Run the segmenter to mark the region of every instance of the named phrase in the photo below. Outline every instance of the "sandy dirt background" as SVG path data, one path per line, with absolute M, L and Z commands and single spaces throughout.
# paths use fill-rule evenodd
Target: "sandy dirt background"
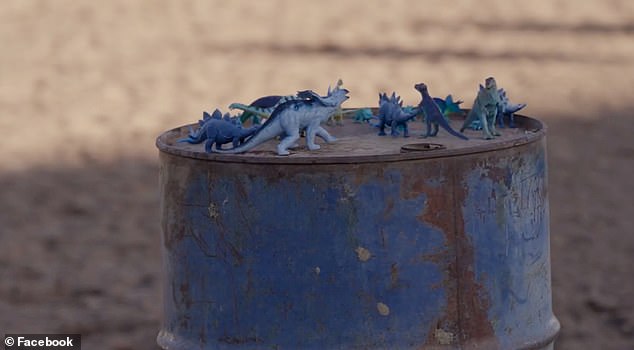
M 455 94 L 471 105 L 478 83 L 491 74 L 509 91 L 512 101 L 529 103 L 524 113 L 544 119 L 549 125 L 549 148 L 553 289 L 554 309 L 563 325 L 557 349 L 634 349 L 634 2 L 629 0 L 477 1 L 244 1 L 147 1 L 111 0 L 102 2 L 5 0 L 0 5 L 0 270 L 0 332 L 55 332 L 82 333 L 84 349 L 153 349 L 161 317 L 160 264 L 156 136 L 164 130 L 196 120 L 203 111 L 269 94 L 286 94 L 302 89 L 324 90 L 341 76 L 352 97 L 347 106 L 375 106 L 378 91 L 399 91 L 406 102 L 417 102 L 415 82 L 427 82 L 433 95 Z

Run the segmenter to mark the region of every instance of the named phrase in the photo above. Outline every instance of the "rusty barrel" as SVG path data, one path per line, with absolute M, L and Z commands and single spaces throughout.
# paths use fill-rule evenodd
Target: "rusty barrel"
M 329 128 L 339 140 L 310 152 L 302 144 L 291 156 L 279 157 L 273 151 L 277 141 L 272 140 L 253 151 L 242 155 L 207 154 L 202 146 L 175 142 L 187 134 L 186 126 L 167 131 L 156 140 L 160 153 L 160 173 L 164 315 L 157 342 L 165 349 L 551 349 L 560 325 L 552 312 L 545 126 L 536 119 L 517 115 L 518 129 L 501 129 L 502 135 L 494 140 L 483 140 L 479 131 L 466 131 L 471 140 L 462 141 L 441 130 L 437 137 L 421 140 L 422 123 L 410 123 L 411 138 L 378 136 L 374 127 L 346 120 L 344 125 Z

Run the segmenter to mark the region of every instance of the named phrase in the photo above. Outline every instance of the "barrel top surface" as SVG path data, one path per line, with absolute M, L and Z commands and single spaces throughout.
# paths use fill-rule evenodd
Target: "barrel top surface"
M 338 139 L 332 143 L 326 143 L 318 137 L 315 142 L 321 145 L 321 149 L 313 151 L 307 149 L 304 138 L 299 140 L 299 147 L 292 150 L 290 156 L 278 156 L 275 150 L 279 140 L 270 140 L 248 152 L 241 154 L 229 154 L 207 153 L 204 148 L 204 143 L 192 144 L 176 141 L 187 136 L 190 125 L 186 125 L 166 131 L 157 138 L 156 144 L 160 151 L 173 155 L 217 162 L 291 164 L 325 164 L 383 162 L 446 157 L 493 151 L 517 146 L 533 142 L 545 136 L 545 126 L 541 121 L 527 116 L 515 115 L 516 128 L 497 128 L 502 135 L 492 140 L 484 140 L 481 130 L 465 130 L 464 134 L 470 140 L 463 140 L 451 135 L 441 127 L 437 136 L 425 138 L 420 137 L 426 130 L 425 125 L 419 119 L 408 123 L 410 137 L 405 138 L 401 135 L 394 137 L 390 135 L 378 136 L 378 129 L 367 123 L 355 123 L 352 118 L 345 118 L 342 125 L 322 126 Z M 452 117 L 450 122 L 453 129 L 459 130 L 464 118 Z M 223 148 L 231 148 L 232 144 L 226 144 Z

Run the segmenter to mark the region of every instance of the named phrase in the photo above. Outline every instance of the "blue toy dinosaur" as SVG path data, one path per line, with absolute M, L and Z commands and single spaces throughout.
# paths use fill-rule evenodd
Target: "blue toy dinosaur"
M 417 91 L 421 94 L 421 100 L 418 106 L 418 113 L 423 114 L 426 125 L 426 133 L 422 137 L 436 136 L 439 130 L 439 126 L 442 126 L 446 131 L 455 136 L 465 140 L 469 140 L 466 136 L 453 130 L 443 115 L 439 107 L 429 94 L 427 85 L 423 83 L 419 83 L 414 86 Z
M 504 121 L 508 119 L 508 126 L 511 128 L 516 128 L 514 117 L 514 113 L 522 109 L 527 105 L 523 103 L 519 104 L 514 104 L 510 103 L 505 90 L 502 88 L 498 89 L 498 93 L 500 100 L 500 104 L 498 107 L 498 116 L 497 114 L 498 125 L 500 128 L 504 128 Z
M 233 147 L 238 147 L 244 140 L 255 133 L 258 129 L 259 125 L 253 126 L 249 128 L 243 128 L 239 122 L 238 118 L 230 118 L 228 112 L 223 118 L 220 110 L 216 109 L 210 116 L 207 112 L 203 112 L 203 119 L 198 121 L 200 126 L 195 132 L 190 126 L 190 131 L 188 137 L 179 140 L 176 142 L 186 142 L 196 144 L 205 141 L 205 150 L 210 153 L 214 143 L 218 150 L 222 149 L 222 145 L 228 143 L 233 143 Z
M 252 137 L 240 146 L 225 150 L 212 150 L 217 153 L 244 153 L 265 142 L 279 136 L 283 137 L 277 148 L 277 155 L 290 155 L 288 149 L 294 146 L 300 137 L 300 132 L 306 129 L 306 142 L 309 150 L 316 150 L 320 148 L 314 141 L 316 135 L 328 142 L 336 141 L 335 137 L 331 136 L 320 124 L 328 119 L 341 105 L 348 97 L 348 90 L 335 87 L 332 91 L 328 90 L 327 96 L 323 97 L 309 90 L 298 92 L 297 96 L 300 100 L 291 100 L 278 105 L 269 118 Z
M 399 96 L 398 96 L 393 92 L 390 98 L 384 93 L 379 93 L 379 109 L 377 117 L 380 123 L 376 126 L 380 129 L 378 136 L 386 136 L 385 127 L 387 126 L 391 127 L 391 135 L 395 137 L 399 135 L 398 129 L 399 127 L 403 128 L 403 137 L 409 137 L 407 122 L 417 115 L 417 111 L 415 110 L 409 113 L 403 112 L 402 103 Z
M 500 133 L 496 129 L 496 120 L 501 102 L 497 87 L 496 80 L 492 77 L 490 77 L 485 80 L 485 86 L 480 85 L 478 93 L 474 101 L 472 109 L 469 112 L 465 120 L 461 129 L 461 132 L 468 128 L 474 128 L 481 127 L 484 135 L 484 139 L 491 139 L 495 136 L 500 136 Z M 473 126 L 471 125 L 477 120 L 477 125 Z

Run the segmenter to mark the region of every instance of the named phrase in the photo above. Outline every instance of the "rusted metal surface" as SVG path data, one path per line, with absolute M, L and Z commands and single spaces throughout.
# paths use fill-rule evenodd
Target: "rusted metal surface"
M 560 329 L 551 306 L 545 130 L 537 120 L 519 117 L 522 129 L 506 130 L 504 137 L 494 141 L 464 141 L 442 136 L 429 140 L 445 148 L 401 153 L 403 145 L 421 143 L 418 138 L 379 138 L 370 126 L 351 124 L 331 129 L 342 141 L 313 152 L 300 150 L 291 157 L 278 157 L 265 148 L 249 155 L 209 155 L 194 146 L 173 143 L 184 130 L 176 129 L 159 136 L 164 270 L 164 320 L 157 342 L 165 349 L 547 349 Z

